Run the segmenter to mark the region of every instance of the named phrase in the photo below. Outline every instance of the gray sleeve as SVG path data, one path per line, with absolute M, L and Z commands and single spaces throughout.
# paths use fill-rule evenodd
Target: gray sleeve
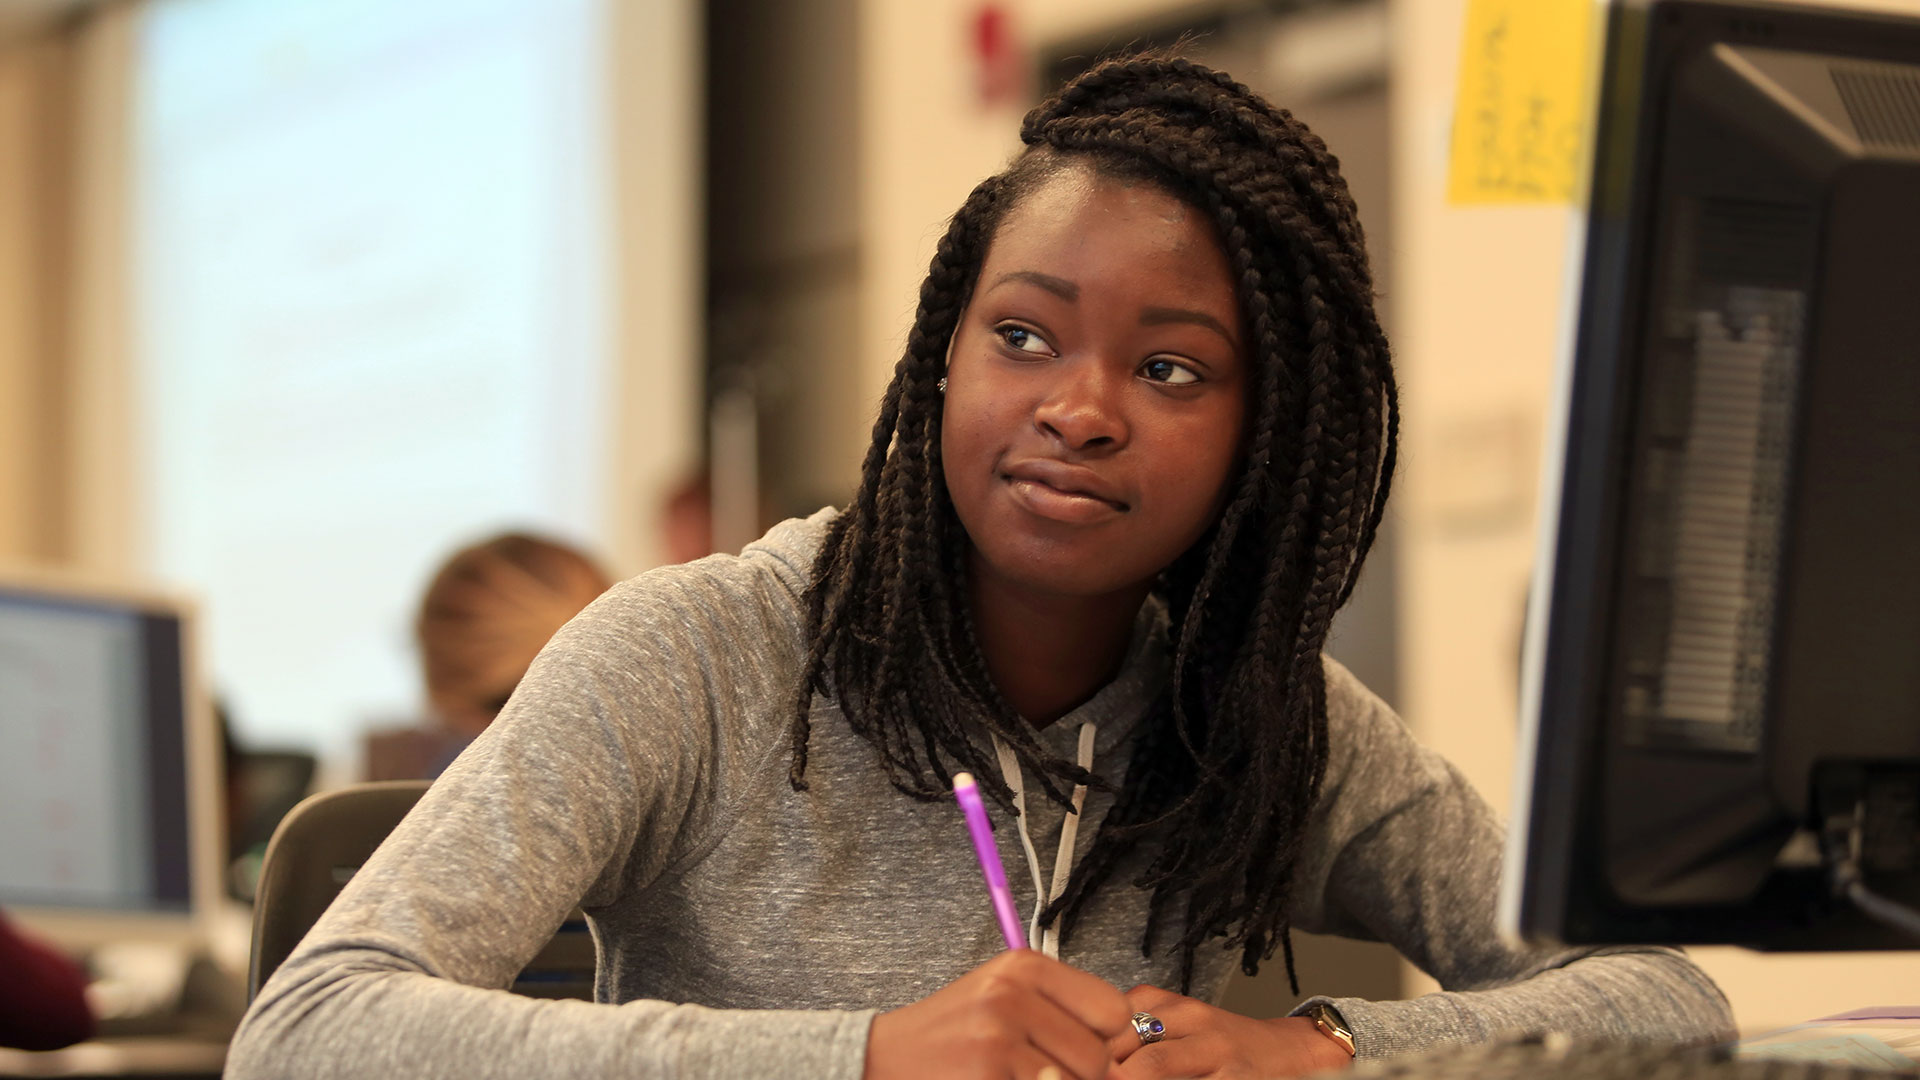
M 1400 719 L 1338 664 L 1327 663 L 1330 757 L 1314 838 L 1302 857 L 1296 884 L 1296 924 L 1304 930 L 1386 941 L 1442 984 L 1444 991 L 1408 1001 L 1312 998 L 1300 1007 L 1330 999 L 1354 1031 L 1359 1057 L 1378 1057 L 1520 1033 L 1559 1032 L 1596 1039 L 1700 1042 L 1733 1038 L 1732 1013 L 1716 985 L 1677 950 L 1656 947 L 1538 948 L 1507 942 L 1494 925 L 1504 835 L 1487 803 L 1449 763 L 1416 743 Z
M 810 1076 L 858 1078 L 872 1012 L 727 1011 L 648 1000 L 615 1005 L 527 999 L 505 989 L 577 903 L 591 910 L 620 901 L 644 902 L 643 886 L 700 843 L 725 812 L 728 764 L 753 755 L 739 731 L 737 699 L 790 672 L 798 635 L 783 623 L 791 612 L 754 595 L 717 595 L 696 571 L 675 569 L 618 588 L 561 631 L 499 718 L 430 790 L 262 989 L 232 1044 L 226 1074 L 231 1080 L 389 1076 L 469 1078 Z M 753 569 L 726 564 L 721 576 Z

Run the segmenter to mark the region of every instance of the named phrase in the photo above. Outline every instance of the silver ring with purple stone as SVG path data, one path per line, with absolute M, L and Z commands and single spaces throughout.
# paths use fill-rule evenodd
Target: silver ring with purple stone
M 1165 1039 L 1165 1024 L 1150 1013 L 1136 1012 L 1131 1019 L 1134 1029 L 1143 1045 L 1154 1043 Z

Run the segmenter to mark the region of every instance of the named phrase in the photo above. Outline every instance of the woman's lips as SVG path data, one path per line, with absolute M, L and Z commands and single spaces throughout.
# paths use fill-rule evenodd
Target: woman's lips
M 1124 511 L 1110 503 L 1093 496 L 1062 491 L 1039 481 L 1009 477 L 1008 482 L 1015 497 L 1025 508 L 1041 517 L 1072 524 L 1088 524 L 1117 516 Z

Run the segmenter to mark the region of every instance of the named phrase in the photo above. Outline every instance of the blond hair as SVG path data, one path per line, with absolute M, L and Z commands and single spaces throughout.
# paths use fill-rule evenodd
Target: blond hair
M 471 734 L 483 729 L 504 704 L 535 657 L 555 632 L 610 585 L 607 575 L 587 556 L 566 544 L 522 533 L 507 533 L 458 551 L 436 572 L 422 600 L 416 626 L 429 702 L 443 724 Z

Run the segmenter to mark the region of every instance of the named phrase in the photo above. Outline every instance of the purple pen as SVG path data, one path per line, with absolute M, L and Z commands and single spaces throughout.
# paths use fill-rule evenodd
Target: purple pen
M 970 773 L 962 772 L 953 777 L 954 794 L 963 812 L 990 896 L 991 902 L 1009 949 L 1019 949 L 1029 946 L 1017 916 L 989 821 L 975 780 Z

